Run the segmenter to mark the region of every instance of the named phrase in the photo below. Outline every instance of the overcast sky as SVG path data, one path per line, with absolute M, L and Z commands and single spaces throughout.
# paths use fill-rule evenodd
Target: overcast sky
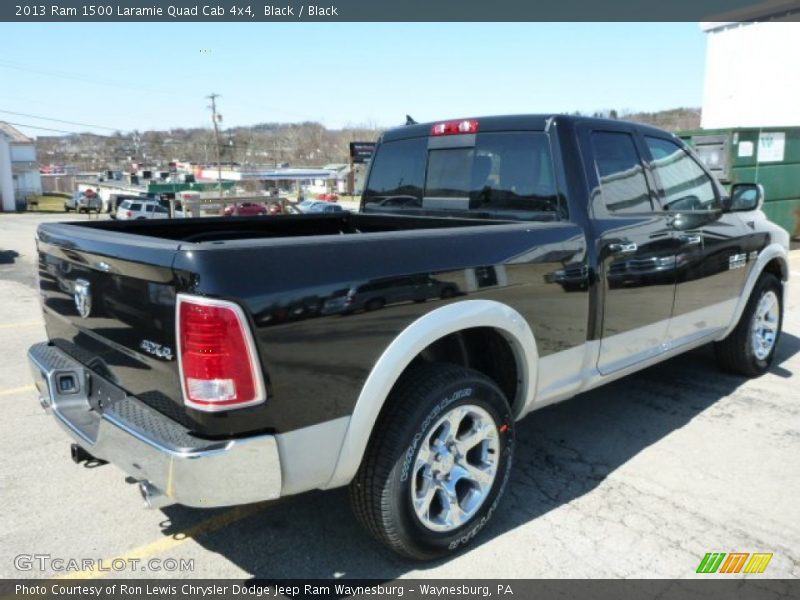
M 456 23 L 404 24 L 167 24 L 18 24 L 0 23 L 0 110 L 93 125 L 88 127 L 0 112 L 0 120 L 68 131 L 109 132 L 101 127 L 123 131 L 211 125 L 205 96 L 212 92 L 220 93 L 219 106 L 226 127 L 276 121 L 316 120 L 331 128 L 366 123 L 388 126 L 403 122 L 407 112 L 419 121 L 496 114 L 586 111 L 605 109 L 652 111 L 682 106 L 701 106 L 705 39 L 697 23 L 593 24 L 460 24 Z M 57 134 L 46 130 L 19 127 L 31 135 Z

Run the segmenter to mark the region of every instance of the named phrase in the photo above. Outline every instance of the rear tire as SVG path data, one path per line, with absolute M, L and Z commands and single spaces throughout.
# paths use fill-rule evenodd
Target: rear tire
M 771 366 L 779 339 L 782 326 L 783 310 L 781 281 L 772 273 L 763 273 L 758 280 L 736 327 L 725 339 L 714 344 L 715 353 L 718 363 L 723 370 L 733 373 L 753 377 L 763 375 Z
M 493 516 L 508 481 L 514 446 L 513 419 L 507 400 L 495 383 L 479 372 L 454 365 L 440 363 L 413 367 L 401 378 L 387 401 L 388 407 L 378 420 L 360 468 L 350 487 L 351 502 L 357 518 L 373 537 L 400 555 L 417 560 L 427 560 L 453 553 L 470 543 Z

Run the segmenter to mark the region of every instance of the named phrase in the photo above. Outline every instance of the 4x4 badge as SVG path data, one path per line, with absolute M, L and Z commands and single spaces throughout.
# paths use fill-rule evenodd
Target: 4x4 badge
M 79 315 L 83 318 L 88 318 L 90 315 L 92 306 L 92 302 L 89 282 L 82 279 L 77 279 L 74 283 L 74 302 Z

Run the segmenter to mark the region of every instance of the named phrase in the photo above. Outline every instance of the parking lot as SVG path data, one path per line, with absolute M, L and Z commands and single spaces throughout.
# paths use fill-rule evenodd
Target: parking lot
M 194 566 L 181 572 L 126 570 L 118 575 L 241 578 L 353 578 L 444 577 L 552 578 L 692 577 L 706 552 L 766 552 L 774 555 L 763 577 L 800 577 L 800 341 L 800 250 L 791 252 L 792 279 L 785 309 L 784 331 L 772 371 L 756 381 L 719 373 L 709 348 L 703 348 L 532 415 L 518 425 L 516 463 L 502 508 L 478 543 L 453 559 L 422 565 L 401 560 L 371 540 L 351 517 L 346 490 L 317 492 L 252 506 L 202 511 L 175 506 L 145 511 L 135 485 L 112 465 L 91 468 L 71 462 L 67 437 L 39 407 L 25 358 L 27 347 L 45 338 L 35 285 L 35 228 L 39 222 L 87 217 L 27 214 L 0 215 L 0 336 L 3 360 L 0 364 L 0 405 L 4 410 L 0 439 L 3 511 L 0 520 L 0 576 L 7 578 L 64 576 L 52 568 L 20 570 L 19 555 L 45 554 L 61 559 L 186 559 Z M 109 575 L 87 570 L 79 576 Z

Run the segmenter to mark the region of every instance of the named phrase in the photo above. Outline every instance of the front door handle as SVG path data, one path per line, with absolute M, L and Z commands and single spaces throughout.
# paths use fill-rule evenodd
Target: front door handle
M 699 234 L 683 234 L 678 237 L 682 243 L 686 245 L 700 245 L 702 242 L 702 236 Z
M 623 243 L 613 243 L 608 246 L 610 252 L 616 254 L 631 254 L 637 252 L 638 248 L 637 244 L 633 242 L 627 242 Z

